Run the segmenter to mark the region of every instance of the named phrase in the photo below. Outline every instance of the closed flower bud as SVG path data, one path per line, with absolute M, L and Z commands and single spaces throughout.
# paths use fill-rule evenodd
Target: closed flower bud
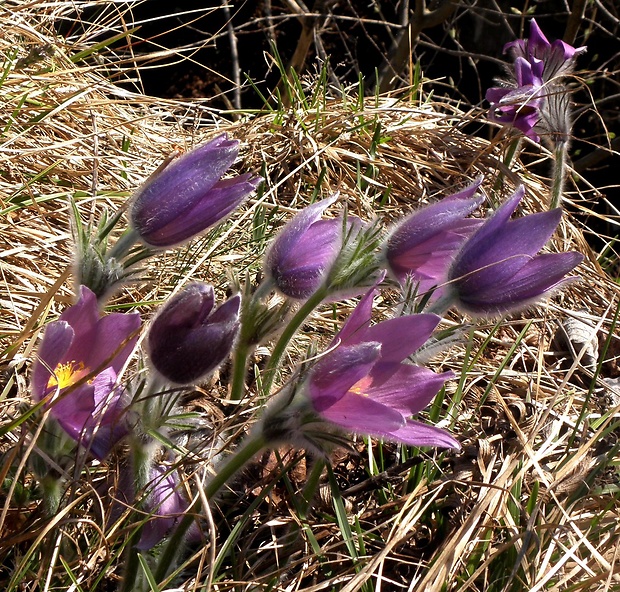
M 186 241 L 221 221 L 240 205 L 262 180 L 247 174 L 221 181 L 222 176 L 234 162 L 238 154 L 238 141 L 230 140 L 224 134 L 186 154 L 173 162 L 154 178 L 148 181 L 138 190 L 131 208 L 131 224 L 144 243 L 153 247 L 169 247 Z
M 548 254 L 537 254 L 551 237 L 561 219 L 561 212 L 559 208 L 546 212 L 533 214 L 514 220 L 509 219 L 525 193 L 522 185 L 478 230 L 463 246 L 456 258 L 448 274 L 449 296 L 458 308 L 475 316 L 496 315 L 525 307 L 567 281 L 564 276 L 582 261 L 583 256 L 575 252 Z
M 278 289 L 286 296 L 297 299 L 305 299 L 312 295 L 323 283 L 327 272 L 336 259 L 342 245 L 343 223 L 341 219 L 322 220 L 321 216 L 326 208 L 337 200 L 337 193 L 329 198 L 308 206 L 295 216 L 283 229 L 273 242 L 266 257 L 266 270 Z
M 195 283 L 190 285 L 164 305 L 162 310 L 153 322 L 148 335 L 148 345 L 151 362 L 158 372 L 173 383 L 182 384 L 190 384 L 211 372 L 224 361 L 229 354 L 239 329 L 239 317 L 240 297 L 236 295 L 214 310 L 215 300 L 213 286 L 201 283 Z
M 385 261 L 390 271 L 400 283 L 404 284 L 409 276 L 417 284 L 419 293 L 424 293 L 445 282 L 447 271 L 455 254 L 463 243 L 481 223 L 481 220 L 465 218 L 482 204 L 484 197 L 474 197 L 482 181 L 480 176 L 475 182 L 456 194 L 451 195 L 438 202 L 419 209 L 408 216 L 393 229 L 385 244 Z

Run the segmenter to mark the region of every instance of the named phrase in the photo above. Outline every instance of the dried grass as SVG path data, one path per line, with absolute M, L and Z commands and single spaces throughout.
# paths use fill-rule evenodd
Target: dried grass
M 266 192 L 230 222 L 224 233 L 196 241 L 180 254 L 163 253 L 150 267 L 143 282 L 129 288 L 114 304 L 142 303 L 142 310 L 191 277 L 226 285 L 225 267 L 232 263 L 256 271 L 261 255 L 246 237 L 258 208 L 278 212 L 271 225 L 306 204 L 314 191 L 324 195 L 338 189 L 352 212 L 366 219 L 379 215 L 388 222 L 484 173 L 489 196 L 499 174 L 506 176 L 504 194 L 521 179 L 528 189 L 527 211 L 545 210 L 548 181 L 518 164 L 509 171 L 502 163 L 505 139 L 492 143 L 459 131 L 464 125 L 483 120 L 477 112 L 464 113 L 442 101 L 378 99 L 332 98 L 305 107 L 299 95 L 290 109 L 229 121 L 196 102 L 164 101 L 121 90 L 106 80 L 107 63 L 71 61 L 76 48 L 63 45 L 51 29 L 61 5 L 34 2 L 4 10 L 0 17 L 4 33 L 0 48 L 4 61 L 0 115 L 3 131 L 0 153 L 2 360 L 6 381 L 0 401 L 2 422 L 16 416 L 27 397 L 27 369 L 43 325 L 56 317 L 72 297 L 70 199 L 76 200 L 84 219 L 123 206 L 131 193 L 176 147 L 187 149 L 222 131 L 242 140 L 243 152 L 236 169 L 260 172 L 266 177 Z M 268 547 L 295 517 L 290 493 L 264 468 L 259 482 L 244 481 L 246 497 L 261 501 L 238 552 L 247 560 L 229 566 L 229 578 L 210 585 L 213 590 L 233 589 L 233 578 L 252 580 L 257 590 L 278 574 L 280 589 L 401 590 L 452 590 L 620 590 L 620 572 L 617 568 L 618 514 L 617 430 L 620 404 L 598 408 L 599 396 L 590 387 L 592 373 L 552 349 L 553 337 L 564 317 L 584 308 L 605 352 L 597 385 L 603 387 L 602 377 L 616 376 L 618 285 L 606 276 L 584 237 L 580 218 L 566 215 L 552 249 L 578 249 L 588 257 L 578 270 L 579 279 L 551 302 L 501 324 L 476 323 L 467 346 L 454 347 L 434 362 L 437 367 L 470 370 L 452 395 L 461 401 L 451 412 L 452 429 L 465 446 L 462 454 L 426 456 L 423 464 L 391 475 L 381 495 L 382 480 L 361 479 L 342 494 L 355 506 L 357 559 L 343 540 L 342 526 L 317 511 L 308 520 L 322 554 L 313 553 L 307 531 L 286 570 L 277 566 L 278 549 Z M 86 499 L 105 504 L 93 490 L 80 491 L 53 524 L 41 526 L 33 504 L 20 505 L 12 488 L 1 503 L 4 543 L 36 551 L 47 533 L 60 523 L 77 537 L 92 537 L 91 554 L 71 563 L 84 590 L 93 583 L 110 558 L 109 546 L 122 537 L 122 521 L 103 533 L 101 525 L 82 515 Z M 51 562 L 24 574 L 23 590 L 48 589 L 51 581 L 62 581 L 59 538 L 53 553 L 41 556 Z M 15 430 L 2 438 L 5 469 L 32 450 L 34 439 Z M 206 546 L 186 573 L 190 588 L 206 581 L 215 557 Z M 365 464 L 363 459 L 343 453 L 334 468 L 346 482 L 349 468 Z M 574 184 L 571 197 L 577 208 L 587 208 L 587 199 Z M 222 422 L 222 427 L 245 421 L 248 408 Z M 397 456 L 393 447 L 373 446 L 370 453 Z M 39 61 L 25 63 L 36 48 L 49 48 Z M 304 352 L 312 335 L 300 335 L 297 347 Z M 83 520 L 79 535 L 68 526 L 75 519 Z M 261 557 L 267 557 L 264 571 L 251 570 Z M 419 471 L 415 489 L 408 489 L 412 471 Z M 317 327 L 331 320 L 328 314 L 315 320 Z M 29 481 L 23 465 L 20 478 Z M 446 323 L 462 322 L 453 315 Z

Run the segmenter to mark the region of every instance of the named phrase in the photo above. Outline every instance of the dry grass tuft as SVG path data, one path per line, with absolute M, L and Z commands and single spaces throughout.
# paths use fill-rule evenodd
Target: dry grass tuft
M 620 395 L 603 380 L 620 376 L 617 316 L 620 309 L 618 285 L 606 275 L 584 237 L 581 218 L 566 215 L 552 249 L 581 251 L 587 258 L 578 271 L 579 279 L 550 302 L 500 323 L 480 322 L 463 326 L 463 342 L 433 360 L 434 367 L 454 370 L 460 378 L 434 413 L 463 442 L 461 454 L 401 450 L 393 445 L 357 442 L 359 455 L 339 451 L 332 464 L 342 497 L 328 487 L 307 520 L 296 515 L 294 499 L 306 476 L 302 456 L 291 452 L 265 458 L 234 487 L 241 500 L 213 510 L 220 543 L 234 537 L 228 528 L 244 523 L 228 555 L 214 558 L 211 546 L 200 547 L 183 575 L 192 590 L 215 575 L 214 591 L 275 585 L 277 589 L 322 590 L 620 590 L 617 549 L 620 482 L 617 467 Z M 197 102 L 163 101 L 119 89 L 105 76 L 119 65 L 103 50 L 76 60 L 76 52 L 90 48 L 99 30 L 86 31 L 80 43 L 66 44 L 52 28 L 69 4 L 32 2 L 6 4 L 0 16 L 2 31 L 0 182 L 1 351 L 0 422 L 9 423 L 28 407 L 28 369 L 42 328 L 72 300 L 70 202 L 75 199 L 84 221 L 124 206 L 131 193 L 175 148 L 187 149 L 222 131 L 243 141 L 242 158 L 235 168 L 264 175 L 265 191 L 219 233 L 198 239 L 179 253 L 163 253 L 147 270 L 143 282 L 129 287 L 113 306 L 137 306 L 149 316 L 152 305 L 191 277 L 226 287 L 228 265 L 257 272 L 265 243 L 280 221 L 315 198 L 339 190 L 350 211 L 366 219 L 378 216 L 388 222 L 459 187 L 483 173 L 491 207 L 522 181 L 527 186 L 527 211 L 545 210 L 549 183 L 518 162 L 509 169 L 502 163 L 509 139 L 488 142 L 460 130 L 482 120 L 479 112 L 461 112 L 446 102 L 424 99 L 423 88 L 400 98 L 327 97 L 309 87 L 294 87 L 292 106 L 230 121 Z M 84 466 L 85 477 L 53 524 L 43 523 L 25 459 L 36 452 L 33 436 L 20 427 L 2 436 L 0 519 L 2 533 L 0 581 L 9 589 L 111 590 L 119 571 L 113 550 L 127 533 L 123 518 L 105 524 L 110 502 L 101 486 L 115 467 Z M 598 366 L 587 367 L 559 329 L 567 318 L 578 316 L 590 329 L 600 353 Z M 223 432 L 248 421 L 255 402 L 230 413 L 205 386 L 195 405 L 210 410 L 208 420 Z M 305 526 L 286 566 L 279 546 L 289 524 Z M 319 334 L 346 306 L 318 313 L 313 322 Z M 576 183 L 570 196 L 576 210 L 587 207 L 587 196 Z M 303 353 L 315 335 L 303 333 L 296 346 Z M 390 294 L 385 294 L 380 314 L 396 304 Z M 348 521 L 337 520 L 338 505 L 348 508 Z M 297 468 L 285 478 L 280 475 L 286 462 Z M 456 326 L 465 320 L 451 315 L 445 326 Z M 53 551 L 44 550 L 42 542 L 53 540 Z

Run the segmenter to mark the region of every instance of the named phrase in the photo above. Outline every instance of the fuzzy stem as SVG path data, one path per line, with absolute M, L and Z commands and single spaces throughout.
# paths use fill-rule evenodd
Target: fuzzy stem
M 553 178 L 551 190 L 551 194 L 550 209 L 554 209 L 561 206 L 566 174 L 566 161 L 568 145 L 566 141 L 559 140 L 556 145 L 553 154 L 553 162 L 552 166 L 553 174 Z
M 508 170 L 511 166 L 515 159 L 521 151 L 521 147 L 523 143 L 523 136 L 519 136 L 515 138 L 510 144 L 503 159 L 503 163 Z M 498 177 L 493 187 L 493 191 L 499 191 L 502 186 L 504 178 L 504 173 L 500 171 Z
M 40 482 L 43 494 L 44 506 L 47 516 L 54 517 L 57 513 L 60 505 L 60 501 L 62 496 L 61 487 L 63 479 L 52 474 L 49 473 L 39 481 Z
M 134 438 L 132 445 L 132 459 L 134 482 L 134 491 L 143 493 L 150 479 L 150 468 L 152 463 L 153 453 L 152 441 L 145 443 Z M 136 580 L 138 575 L 139 561 L 138 555 L 139 551 L 135 547 L 134 542 L 139 540 L 142 529 L 141 527 L 132 533 L 127 543 L 125 552 L 126 556 L 125 567 L 125 571 L 120 592 L 133 592 L 137 589 L 136 584 Z M 136 504 L 134 499 L 135 508 L 139 510 L 142 504 Z
M 454 295 L 452 290 L 447 290 L 447 293 L 442 296 L 436 301 L 426 310 L 422 311 L 425 313 L 431 313 L 435 314 L 439 316 L 443 316 L 454 305 L 455 299 Z
M 135 229 L 129 229 L 119 238 L 108 254 L 108 258 L 114 258 L 117 260 L 121 259 L 127 254 L 131 248 L 139 240 L 139 235 Z
M 268 444 L 262 432 L 255 435 L 250 435 L 237 451 L 220 467 L 215 475 L 205 488 L 205 495 L 207 499 L 212 499 L 219 490 L 248 462 Z M 196 513 L 200 511 L 200 498 L 197 497 L 193 504 L 187 509 L 186 514 L 175 530 L 168 542 L 159 559 L 155 573 L 155 578 L 158 583 L 163 582 L 183 545 L 183 539 L 187 531 L 194 521 Z
M 267 396 L 270 392 L 277 374 L 277 369 L 289 343 L 294 335 L 310 314 L 329 294 L 329 290 L 325 287 L 321 287 L 311 296 L 290 320 L 273 349 L 268 363 L 263 375 L 263 391 Z
M 242 399 L 244 394 L 247 359 L 251 349 L 245 338 L 243 328 L 240 333 L 240 337 L 236 345 L 233 358 L 232 377 L 230 399 L 232 401 L 237 401 Z

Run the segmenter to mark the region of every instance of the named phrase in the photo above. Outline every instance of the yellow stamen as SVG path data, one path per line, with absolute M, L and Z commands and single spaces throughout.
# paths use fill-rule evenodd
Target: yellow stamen
M 367 397 L 370 396 L 365 392 L 372 382 L 372 379 L 369 375 L 361 379 L 350 388 L 349 392 L 362 396 Z
M 75 360 L 59 364 L 58 363 L 53 375 L 48 382 L 48 388 L 54 388 L 63 389 L 72 386 L 85 376 L 89 374 L 90 370 L 85 367 L 83 362 L 77 363 Z

